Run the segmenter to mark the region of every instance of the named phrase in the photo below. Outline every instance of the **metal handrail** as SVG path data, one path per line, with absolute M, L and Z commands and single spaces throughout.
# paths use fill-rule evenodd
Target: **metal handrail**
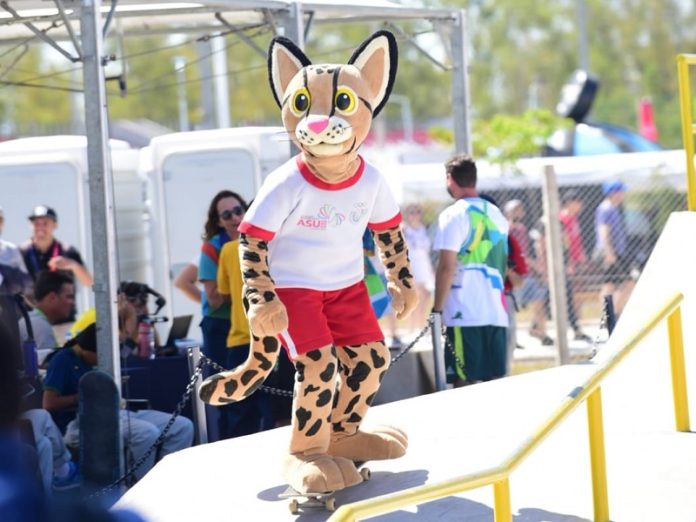
M 557 408 L 518 449 L 496 466 L 434 484 L 419 486 L 394 493 L 341 506 L 329 520 L 334 521 L 351 521 L 392 511 L 407 506 L 442 498 L 487 485 L 494 485 L 494 510 L 496 522 L 508 522 L 512 520 L 509 489 L 509 476 L 571 412 L 587 398 L 595 521 L 609 521 L 600 382 L 662 321 L 667 319 L 669 338 L 676 426 L 678 431 L 689 431 L 689 423 L 680 306 L 683 299 L 683 293 L 674 293 L 636 333 L 623 343 L 613 356 L 604 362 L 580 385 L 575 387 Z
M 692 54 L 679 54 L 677 57 L 677 65 L 682 131 L 682 137 L 686 155 L 687 171 L 687 206 L 688 210 L 692 211 L 696 210 L 696 174 L 694 166 L 694 129 L 692 113 L 691 92 L 689 74 L 689 65 L 696 65 L 696 55 Z

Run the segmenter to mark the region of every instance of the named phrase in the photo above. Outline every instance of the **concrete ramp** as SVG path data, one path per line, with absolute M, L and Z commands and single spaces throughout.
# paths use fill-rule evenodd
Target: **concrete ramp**
M 635 331 L 674 290 L 685 290 L 684 319 L 688 386 L 692 424 L 696 421 L 696 338 L 695 317 L 696 215 L 685 213 L 673 215 L 620 322 L 613 338 L 590 363 L 561 367 L 396 402 L 372 408 L 365 424 L 394 424 L 407 430 L 411 441 L 407 455 L 395 461 L 371 462 L 372 480 L 336 494 L 339 505 L 441 481 L 496 466 L 536 430 L 567 395 L 613 353 L 617 342 Z M 693 522 L 696 518 L 696 434 L 675 432 L 666 327 L 659 327 L 603 384 L 603 397 L 610 514 L 613 521 L 646 521 Z M 150 521 L 228 521 L 327 520 L 331 514 L 319 509 L 293 517 L 279 495 L 285 488 L 278 465 L 290 435 L 287 427 L 259 434 L 197 447 L 167 457 L 116 504 L 136 510 Z M 586 413 L 583 404 L 511 475 L 510 486 L 514 522 L 552 522 L 593 520 L 593 514 Z M 493 488 L 486 487 L 376 517 L 379 521 L 489 521 L 493 519 Z

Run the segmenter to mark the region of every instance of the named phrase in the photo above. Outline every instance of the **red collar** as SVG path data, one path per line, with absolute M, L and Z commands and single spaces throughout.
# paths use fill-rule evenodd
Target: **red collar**
M 317 177 L 310 169 L 303 159 L 301 154 L 298 154 L 295 159 L 299 170 L 305 180 L 312 185 L 320 189 L 333 191 L 340 190 L 353 186 L 359 181 L 364 171 L 365 162 L 361 156 L 358 156 L 360 163 L 355 173 L 350 177 L 345 180 L 335 184 L 329 183 Z

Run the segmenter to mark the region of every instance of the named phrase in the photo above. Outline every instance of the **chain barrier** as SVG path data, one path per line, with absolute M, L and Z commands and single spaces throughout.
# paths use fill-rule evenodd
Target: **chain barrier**
M 181 399 L 177 405 L 171 417 L 155 441 L 141 457 L 120 477 L 107 486 L 90 495 L 87 499 L 95 499 L 101 497 L 122 483 L 133 478 L 134 474 L 163 442 L 165 438 L 178 416 L 180 415 L 194 390 L 196 382 L 202 374 L 204 361 L 200 359 L 193 373 Z
M 156 440 L 140 458 L 120 477 L 105 487 L 90 495 L 87 499 L 95 499 L 103 496 L 121 484 L 133 479 L 136 471 L 141 467 L 164 440 L 176 419 L 180 415 L 190 398 L 196 384 L 205 366 L 210 366 L 219 372 L 230 371 L 206 356 L 201 354 L 200 358 L 181 398 L 168 422 L 162 430 Z M 432 326 L 433 319 L 429 318 L 425 326 L 408 346 L 392 357 L 392 364 L 397 362 L 406 355 L 429 330 Z M 275 388 L 265 385 L 260 388 L 263 392 L 278 396 L 292 398 L 294 391 Z

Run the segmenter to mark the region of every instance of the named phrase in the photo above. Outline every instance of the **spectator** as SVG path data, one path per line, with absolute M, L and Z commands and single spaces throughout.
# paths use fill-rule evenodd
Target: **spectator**
M 453 157 L 446 162 L 446 184 L 449 194 L 457 201 L 440 213 L 434 245 L 440 255 L 436 271 L 434 306 L 433 313 L 441 313 L 453 351 L 446 350 L 445 357 L 448 380 L 456 387 L 503 377 L 506 371 L 506 333 L 508 318 L 504 296 L 504 278 L 507 266 L 508 222 L 497 207 L 479 197 L 476 189 L 477 171 L 475 162 L 469 156 L 461 154 Z
M 52 489 L 59 491 L 75 488 L 80 485 L 81 478 L 77 464 L 73 461 L 70 453 L 63 439 L 62 434 L 49 413 L 45 410 L 36 408 L 25 411 L 21 416 L 31 423 L 33 435 L 38 457 L 38 465 L 40 470 L 45 491 L 49 493 Z
M 4 211 L 0 206 L 0 292 L 11 294 L 22 293 L 26 293 L 31 290 L 32 280 L 27 271 L 25 263 L 19 248 L 13 243 L 6 241 L 1 238 L 4 225 Z
M 509 320 L 507 331 L 507 358 L 506 375 L 510 375 L 515 348 L 522 348 L 517 341 L 517 304 L 513 292 L 513 290 L 522 286 L 524 279 L 528 272 L 526 258 L 516 238 L 512 235 L 508 235 L 508 249 L 507 268 L 505 278 L 505 293 Z M 488 194 L 481 193 L 480 197 L 497 206 L 496 201 Z
M 547 346 L 553 345 L 554 341 L 546 333 L 546 304 L 549 298 L 549 294 L 546 264 L 546 253 L 543 232 L 538 226 L 536 231 L 530 232 L 524 223 L 525 209 L 521 200 L 514 199 L 507 202 L 504 206 L 504 213 L 510 224 L 510 235 L 514 237 L 527 261 L 529 271 L 522 284 L 515 292 L 515 298 L 520 307 L 530 309 L 531 320 L 530 335 L 540 340 L 542 345 Z
M 550 295 L 549 291 L 545 231 L 545 226 L 541 217 L 529 232 L 530 244 L 530 255 L 527 260 L 530 271 L 519 292 L 521 305 L 524 307 L 529 306 L 531 319 L 529 334 L 533 337 L 538 338 L 543 346 L 552 346 L 555 342 L 547 333 L 546 327 Z
M 198 284 L 199 256 L 197 256 L 186 264 L 175 279 L 174 286 L 178 289 L 188 298 L 196 303 L 202 303 L 202 292 Z
M 34 339 L 39 351 L 51 350 L 63 344 L 54 337 L 53 325 L 60 324 L 68 319 L 73 309 L 75 301 L 75 291 L 72 276 L 69 272 L 61 271 L 42 271 L 36 281 L 34 290 L 35 308 L 29 313 Z M 20 319 L 19 326 L 22 342 L 28 338 L 27 328 L 24 319 Z
M 227 297 L 230 303 L 230 327 L 226 342 L 227 350 L 227 357 L 224 367 L 230 369 L 235 368 L 243 363 L 248 357 L 250 348 L 250 338 L 248 321 L 243 304 L 243 284 L 239 256 L 239 239 L 235 238 L 227 242 L 222 248 L 220 253 L 217 280 L 219 292 Z M 226 416 L 227 431 L 224 436 L 233 437 L 250 434 L 275 427 L 270 398 L 266 393 L 257 392 L 243 401 L 219 407 L 222 415 Z M 292 377 L 286 384 L 285 389 L 291 389 L 294 383 Z M 242 213 L 240 220 L 244 218 Z M 288 414 L 290 409 L 288 402 Z
M 81 377 L 92 369 L 97 364 L 96 343 L 96 327 L 93 323 L 72 339 L 50 360 L 44 382 L 43 407 L 50 412 L 61 412 L 77 409 L 79 400 L 78 385 Z M 136 412 L 121 410 L 121 428 L 124 445 L 129 448 L 136 462 L 152 446 L 170 419 L 170 414 L 154 410 L 140 410 Z M 193 439 L 193 423 L 188 419 L 178 415 L 163 442 L 159 453 L 160 457 L 191 446 Z M 79 423 L 76 417 L 67 426 L 65 437 L 67 444 L 74 447 L 79 446 Z M 155 453 L 135 473 L 137 480 L 143 477 L 154 465 Z
M 628 256 L 627 245 L 628 240 L 625 220 L 622 205 L 627 187 L 620 181 L 608 181 L 603 184 L 604 199 L 596 209 L 595 216 L 596 236 L 597 240 L 595 254 L 602 261 L 603 269 L 603 285 L 601 291 L 602 299 L 607 295 L 613 295 L 614 309 L 617 315 L 621 313 L 633 289 L 634 285 L 631 275 L 631 261 Z
M 564 262 L 566 270 L 566 287 L 568 320 L 574 333 L 575 340 L 580 340 L 591 343 L 591 338 L 583 332 L 579 324 L 578 309 L 575 299 L 577 278 L 587 261 L 583 243 L 581 230 L 578 218 L 583 208 L 583 202 L 578 193 L 572 189 L 563 194 L 561 201 L 560 220 L 562 226 Z
M 238 227 L 247 208 L 246 201 L 237 193 L 227 190 L 223 190 L 216 194 L 210 203 L 203 236 L 204 242 L 201 249 L 198 278 L 202 282 L 204 290 L 202 294 L 202 318 L 201 326 L 203 337 L 203 354 L 225 368 L 228 356 L 227 341 L 231 325 L 230 318 L 230 297 L 218 291 L 218 262 L 221 250 L 228 241 L 239 238 Z M 233 435 L 225 411 L 208 407 L 210 421 L 217 420 L 218 437 L 222 439 Z M 215 439 L 214 428 L 211 434 Z
M 423 210 L 421 206 L 416 204 L 411 204 L 406 207 L 403 232 L 409 247 L 409 257 L 414 280 L 418 294 L 418 305 L 409 318 L 409 330 L 414 331 L 419 331 L 424 327 L 428 310 L 430 306 L 434 287 L 434 272 L 430 256 L 431 250 L 431 242 L 423 222 Z
M 58 505 L 50 501 L 35 478 L 31 463 L 32 451 L 17 436 L 17 425 L 19 416 L 21 395 L 17 369 L 20 364 L 18 360 L 19 346 L 13 346 L 12 337 L 0 321 L 0 398 L 0 476 L 0 519 L 4 522 L 64 522 L 78 520 L 82 522 L 143 522 L 141 518 L 133 513 L 122 510 L 109 510 L 80 501 L 66 501 Z
M 24 243 L 20 248 L 27 268 L 34 281 L 41 270 L 66 270 L 72 272 L 77 281 L 86 286 L 91 287 L 93 283 L 92 276 L 86 268 L 79 252 L 72 246 L 66 247 L 54 237 L 54 232 L 58 226 L 56 213 L 54 209 L 41 205 L 34 208 L 29 218 L 33 230 L 31 239 Z

